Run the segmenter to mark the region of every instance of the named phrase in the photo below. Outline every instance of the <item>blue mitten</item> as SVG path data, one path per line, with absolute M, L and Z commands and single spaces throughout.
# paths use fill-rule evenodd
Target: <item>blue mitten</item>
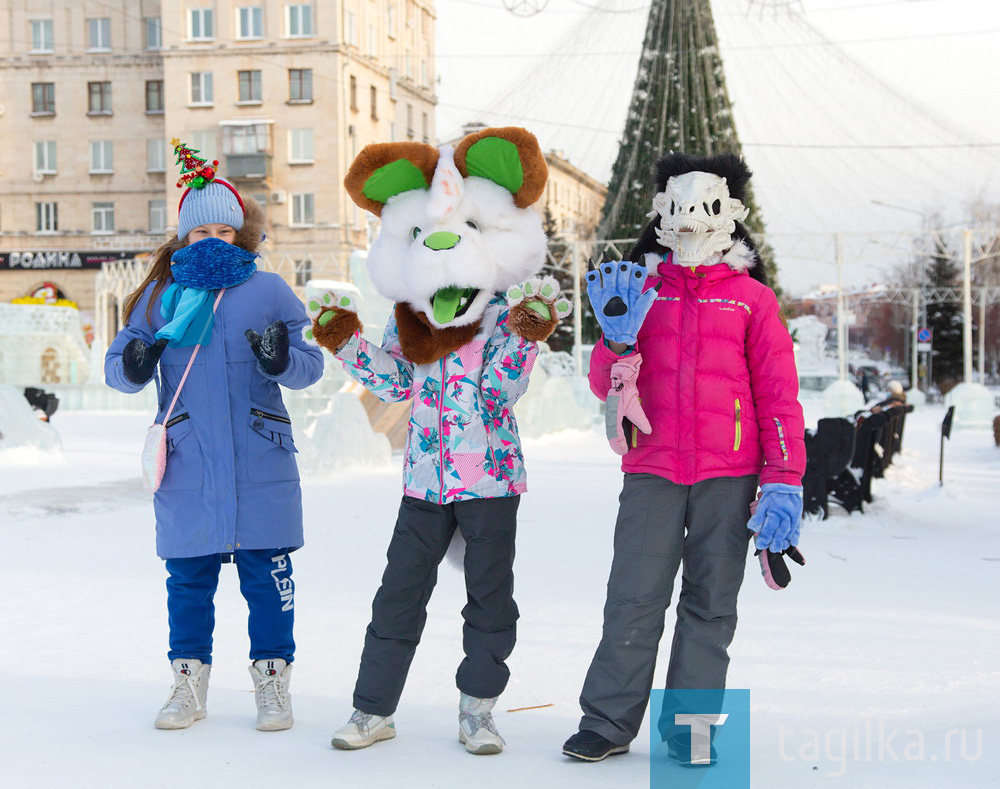
M 604 259 L 598 267 L 587 274 L 587 292 L 597 320 L 607 340 L 634 346 L 640 326 L 657 296 L 655 288 L 642 292 L 649 271 L 644 264 L 621 260 Z
M 761 497 L 746 527 L 757 535 L 755 543 L 758 549 L 765 549 L 772 553 L 780 553 L 789 547 L 798 545 L 803 502 L 801 486 L 778 483 L 767 483 L 761 486 Z

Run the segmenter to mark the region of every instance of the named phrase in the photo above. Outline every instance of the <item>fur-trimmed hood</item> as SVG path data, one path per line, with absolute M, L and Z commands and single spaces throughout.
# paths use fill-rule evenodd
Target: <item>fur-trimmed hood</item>
M 258 202 L 252 198 L 244 198 L 245 215 L 243 225 L 237 233 L 234 245 L 251 252 L 257 252 L 265 237 L 266 225 L 266 213 L 264 207 Z

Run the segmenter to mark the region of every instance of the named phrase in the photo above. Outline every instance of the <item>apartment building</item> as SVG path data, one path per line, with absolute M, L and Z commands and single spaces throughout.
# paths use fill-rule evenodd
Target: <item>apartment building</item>
M 220 162 L 219 173 L 266 205 L 269 225 L 268 260 L 292 285 L 301 286 L 311 275 L 343 272 L 351 249 L 366 246 L 369 230 L 366 215 L 349 201 L 340 183 L 352 158 L 368 142 L 405 139 L 434 142 L 434 8 L 429 0 L 69 0 L 9 0 L 0 27 L 0 165 L 6 188 L 0 196 L 0 302 L 8 300 L 49 279 L 85 310 L 92 308 L 94 275 L 104 261 L 152 251 L 174 221 L 181 190 L 169 140 L 175 136 Z

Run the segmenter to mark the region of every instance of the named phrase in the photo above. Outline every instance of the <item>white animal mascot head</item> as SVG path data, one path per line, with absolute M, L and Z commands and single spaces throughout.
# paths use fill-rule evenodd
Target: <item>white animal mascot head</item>
M 345 185 L 354 202 L 382 218 L 381 230 L 368 255 L 368 265 L 374 285 L 383 296 L 406 305 L 434 331 L 477 326 L 488 302 L 497 294 L 535 274 L 545 261 L 546 239 L 539 215 L 529 208 L 544 190 L 548 169 L 537 141 L 531 133 L 518 127 L 486 128 L 461 140 L 455 148 L 407 142 L 368 145 L 358 154 L 345 179 Z

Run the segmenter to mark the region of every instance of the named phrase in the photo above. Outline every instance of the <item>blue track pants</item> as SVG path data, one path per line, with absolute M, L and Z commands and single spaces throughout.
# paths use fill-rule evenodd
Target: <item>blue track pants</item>
M 236 550 L 234 558 L 240 581 L 240 588 L 249 608 L 250 660 L 281 658 L 291 663 L 294 655 L 293 625 L 294 619 L 294 587 L 290 555 L 284 549 Z M 167 559 L 166 566 L 169 576 L 166 583 L 169 626 L 169 659 L 194 658 L 206 663 L 212 663 L 212 638 L 215 621 L 214 597 L 218 584 L 223 555 L 214 554 L 200 557 Z

